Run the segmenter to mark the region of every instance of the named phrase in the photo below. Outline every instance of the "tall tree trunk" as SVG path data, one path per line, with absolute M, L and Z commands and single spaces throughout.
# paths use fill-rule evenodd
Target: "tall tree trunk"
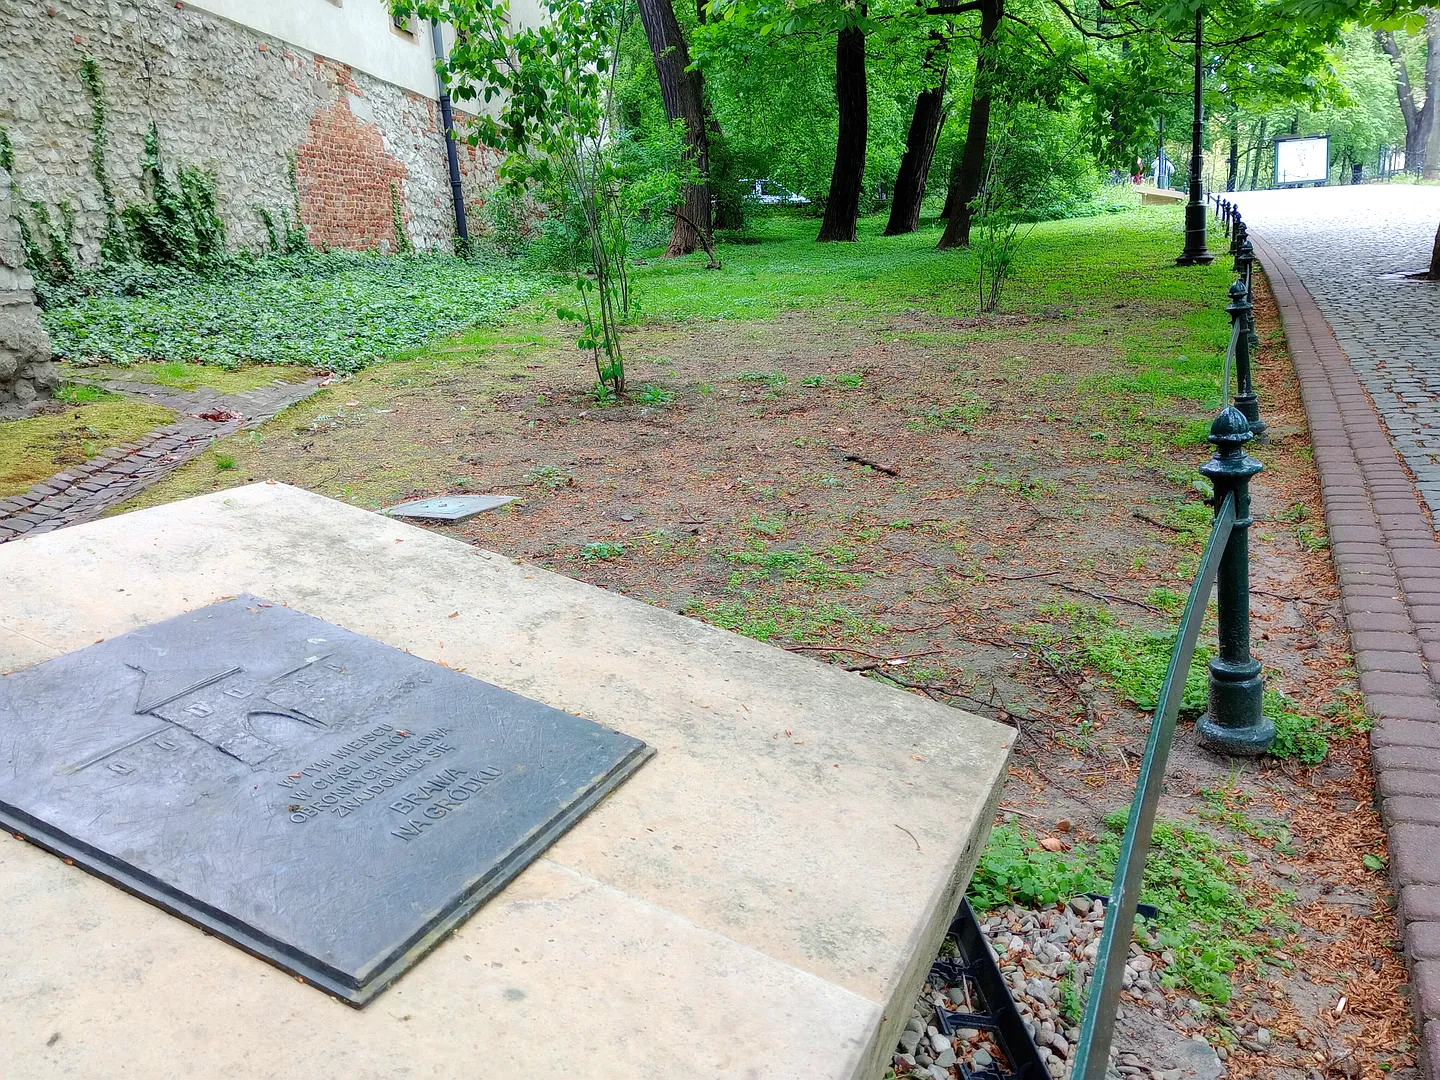
M 1226 192 L 1235 192 L 1238 180 L 1239 158 L 1239 123 L 1238 112 L 1232 106 L 1229 124 L 1229 149 Z
M 917 98 L 908 134 L 906 147 L 898 170 L 888 223 L 883 235 L 889 236 L 909 233 L 917 229 L 928 177 L 938 138 L 943 112 L 943 102 L 948 74 L 948 61 L 944 56 L 945 43 L 942 34 L 934 33 L 925 59 L 924 68 L 928 76 L 939 75 L 935 85 L 920 92 Z
M 1423 137 L 1423 178 L 1427 180 L 1440 179 L 1440 9 L 1430 8 L 1425 10 L 1425 24 L 1427 43 L 1427 57 L 1425 69 L 1425 87 L 1426 97 L 1419 121 Z
M 1405 148 L 1407 168 L 1411 168 L 1422 153 L 1423 138 L 1420 125 L 1420 114 L 1415 102 L 1414 91 L 1410 81 L 1407 65 L 1391 31 L 1376 31 L 1376 40 L 1390 59 L 1395 71 L 1398 102 L 1405 126 Z
M 711 229 L 709 142 L 701 87 L 697 73 L 688 70 L 690 62 L 687 46 L 675 15 L 671 0 L 638 0 L 640 16 L 654 59 L 663 102 L 668 120 L 684 122 L 687 152 L 699 171 L 699 182 L 686 185 L 678 208 L 666 257 L 687 255 L 709 244 Z
M 868 134 L 868 106 L 865 58 L 865 32 L 857 26 L 850 26 L 838 31 L 836 50 L 836 90 L 838 110 L 838 129 L 835 161 L 823 218 L 817 242 L 856 241 L 859 209 Z M 859 15 L 864 18 L 866 9 L 862 4 Z
M 713 227 L 719 229 L 740 229 L 743 225 L 743 205 L 735 179 L 729 168 L 730 157 L 726 154 L 722 132 L 704 90 L 703 73 L 697 69 L 691 73 L 697 86 L 704 114 L 711 155 L 711 185 L 713 200 L 715 205 Z M 696 0 L 697 22 L 703 26 L 708 20 L 709 0 Z
M 1248 189 L 1255 190 L 1258 186 L 1267 125 L 1267 118 L 1261 117 L 1257 134 L 1255 152 Z
M 994 66 L 995 37 L 1002 17 L 1004 0 L 984 0 L 981 10 L 980 36 L 976 52 L 976 72 L 970 107 L 969 122 L 962 151 L 955 160 L 946 201 L 950 204 L 950 213 L 945 230 L 937 246 L 941 249 L 968 246 L 973 209 L 972 202 L 979 193 L 987 148 L 991 103 L 990 71 Z

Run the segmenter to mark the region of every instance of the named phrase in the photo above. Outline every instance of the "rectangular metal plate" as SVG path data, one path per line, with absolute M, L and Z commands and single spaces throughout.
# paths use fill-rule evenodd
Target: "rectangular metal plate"
M 517 500 L 516 496 L 476 495 L 441 496 L 399 504 L 384 511 L 391 516 L 433 520 L 460 521 Z
M 641 741 L 252 595 L 241 595 L 0 678 L 0 824 L 357 1006 L 373 999 L 653 754 Z

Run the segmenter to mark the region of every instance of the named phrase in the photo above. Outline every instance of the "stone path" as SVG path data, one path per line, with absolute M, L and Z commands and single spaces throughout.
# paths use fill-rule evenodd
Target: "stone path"
M 1440 219 L 1440 189 L 1379 186 L 1244 194 L 1238 198 L 1279 309 L 1307 411 L 1331 544 L 1367 712 L 1374 716 L 1372 755 L 1412 982 L 1410 1001 L 1422 1034 L 1422 1057 L 1430 1077 L 1440 1079 L 1440 546 L 1435 529 L 1440 483 L 1440 285 L 1383 276 L 1423 266 Z
M 102 388 L 176 409 L 184 418 L 135 441 L 107 450 L 84 463 L 69 468 L 17 496 L 0 499 L 0 543 L 94 519 L 129 498 L 204 451 L 213 440 L 243 429 L 256 427 L 319 389 L 319 378 L 297 384 L 280 382 L 236 394 L 224 395 L 205 387 L 190 391 L 148 383 L 120 381 L 96 381 Z
M 1440 220 L 1440 187 L 1366 185 L 1247 193 L 1227 196 L 1240 205 L 1246 224 L 1279 251 L 1299 275 L 1354 366 L 1433 515 L 1440 519 L 1440 291 L 1433 282 L 1408 280 L 1403 275 L 1426 267 Z

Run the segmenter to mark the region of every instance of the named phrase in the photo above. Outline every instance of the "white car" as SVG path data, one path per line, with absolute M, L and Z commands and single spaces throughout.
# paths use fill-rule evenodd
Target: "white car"
M 778 183 L 768 180 L 741 180 L 741 183 L 748 186 L 747 198 L 761 205 L 774 206 L 782 205 L 799 206 L 811 204 L 809 199 L 793 192 Z

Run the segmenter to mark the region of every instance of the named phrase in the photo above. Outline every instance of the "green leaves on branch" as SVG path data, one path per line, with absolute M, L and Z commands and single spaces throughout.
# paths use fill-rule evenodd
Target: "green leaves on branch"
M 391 9 L 397 17 L 417 16 L 454 27 L 455 39 L 447 58 L 437 62 L 437 71 L 456 102 L 499 104 L 498 113 L 481 109 L 466 133 L 469 140 L 507 153 L 499 174 L 513 187 L 537 189 L 549 213 L 563 217 L 575 212 L 582 221 L 590 253 L 590 274 L 576 274 L 582 310 L 575 313 L 584 328 L 578 343 L 592 355 L 600 385 L 616 395 L 624 391 L 624 366 L 618 327 L 630 310 L 626 178 L 616 151 L 614 104 L 621 43 L 631 12 L 625 0 L 545 0 L 538 25 L 516 25 L 507 0 L 395 0 Z

